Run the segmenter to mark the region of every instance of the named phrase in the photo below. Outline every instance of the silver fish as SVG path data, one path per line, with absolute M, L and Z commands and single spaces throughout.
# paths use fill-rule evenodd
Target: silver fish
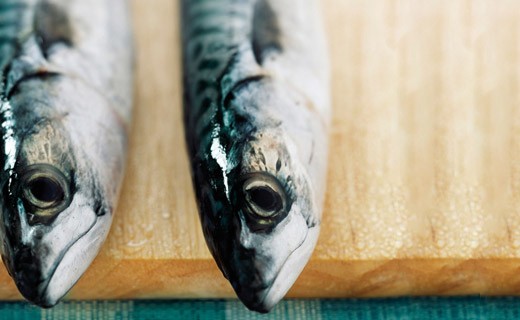
M 219 267 L 245 305 L 252 310 L 267 312 L 286 294 L 306 264 L 317 241 L 324 197 L 330 116 L 328 59 L 318 1 L 311 0 L 184 0 L 182 4 L 185 102 L 185 131 L 201 221 L 207 244 Z
M 45 307 L 53 306 L 68 292 L 94 259 L 109 230 L 123 175 L 131 111 L 133 62 L 131 32 L 127 3 L 123 0 L 0 0 L 0 75 L 1 169 L 0 173 L 2 258 L 22 295 L 33 303 Z

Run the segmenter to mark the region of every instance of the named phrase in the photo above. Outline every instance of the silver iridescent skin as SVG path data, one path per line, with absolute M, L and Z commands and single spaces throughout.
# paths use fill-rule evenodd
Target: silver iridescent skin
M 286 294 L 308 261 L 318 237 L 325 187 L 329 118 L 329 102 L 328 63 L 318 1 L 312 0 L 183 0 L 182 5 L 184 57 L 185 115 L 186 135 L 201 220 L 207 243 L 218 265 L 235 290 L 239 298 L 252 310 L 267 312 Z
M 0 0 L 0 102 L 1 144 L 0 169 L 2 258 L 22 295 L 35 304 L 45 307 L 53 306 L 64 296 L 80 277 L 95 257 L 109 230 L 123 175 L 131 110 L 132 86 L 132 40 L 127 6 L 125 0 Z

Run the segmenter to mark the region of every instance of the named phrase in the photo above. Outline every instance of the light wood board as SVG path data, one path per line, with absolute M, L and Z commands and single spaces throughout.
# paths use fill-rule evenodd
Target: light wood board
M 334 118 L 331 134 L 331 153 L 327 197 L 320 240 L 311 261 L 288 295 L 292 297 L 336 297 L 441 294 L 520 294 L 520 2 L 516 0 L 323 0 L 331 52 Z M 76 299 L 195 297 L 234 297 L 233 292 L 211 258 L 201 232 L 193 194 L 184 142 L 181 111 L 181 74 L 178 0 L 133 0 L 132 4 L 138 52 L 135 117 L 131 139 L 131 151 L 121 201 L 108 239 L 97 259 L 68 297 Z M 16 299 L 20 297 L 4 269 L 0 273 L 0 299 Z

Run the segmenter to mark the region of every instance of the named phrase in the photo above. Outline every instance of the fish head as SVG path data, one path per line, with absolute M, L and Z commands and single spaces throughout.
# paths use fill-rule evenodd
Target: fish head
M 298 138 L 294 138 L 292 129 L 285 121 L 291 121 L 290 117 L 280 121 L 280 109 L 297 103 L 262 81 L 259 93 L 255 88 L 245 89 L 231 101 L 229 110 L 233 110 L 232 119 L 234 131 L 229 139 L 231 147 L 227 148 L 227 167 L 233 167 L 228 173 L 224 172 L 227 193 L 229 197 L 229 207 L 221 204 L 225 202 L 214 198 L 209 199 L 209 204 L 203 205 L 202 211 L 216 211 L 217 220 L 213 223 L 221 226 L 209 247 L 216 257 L 217 263 L 232 285 L 238 296 L 249 309 L 261 312 L 268 312 L 282 299 L 294 283 L 310 257 L 318 239 L 321 210 L 321 198 L 315 195 L 315 185 L 311 177 L 308 164 L 309 157 L 303 149 L 312 147 L 309 139 L 300 147 Z M 259 103 L 266 103 L 260 109 Z M 211 150 L 217 150 L 222 148 L 215 147 Z
M 5 166 L 1 176 L 2 190 L 2 229 L 3 242 L 2 259 L 22 295 L 31 302 L 43 307 L 52 307 L 70 290 L 92 261 L 106 236 L 110 224 L 103 220 L 111 219 L 107 205 L 103 200 L 101 188 L 95 178 L 96 170 L 94 165 L 87 165 L 88 155 L 82 150 L 86 145 L 79 146 L 71 136 L 70 122 L 67 113 L 47 114 L 43 112 L 38 115 L 39 103 L 34 101 L 30 106 L 35 109 L 29 112 L 21 106 L 10 111 L 4 110 L 4 125 L 8 127 L 10 135 L 4 136 Z M 23 117 L 24 112 L 28 115 Z
M 318 205 L 314 204 L 310 181 L 299 165 L 292 158 L 292 154 L 288 147 L 292 145 L 287 141 L 283 141 L 282 132 L 271 131 L 258 134 L 244 146 L 243 160 L 240 166 L 240 174 L 233 189 L 233 199 L 237 216 L 235 222 L 236 237 L 232 256 L 230 260 L 231 282 L 241 299 L 252 309 L 267 313 L 283 297 L 293 284 L 306 264 L 313 250 L 318 237 L 319 223 L 316 218 Z

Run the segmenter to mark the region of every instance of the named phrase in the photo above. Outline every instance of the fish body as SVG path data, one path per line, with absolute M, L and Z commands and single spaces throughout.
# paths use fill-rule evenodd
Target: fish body
M 182 4 L 184 87 L 185 132 L 202 227 L 209 248 L 219 267 L 245 305 L 252 310 L 267 312 L 282 298 L 292 285 L 310 257 L 318 237 L 324 198 L 330 117 L 328 60 L 318 1 L 313 0 L 184 0 Z
M 123 0 L 0 0 L 0 120 L 1 126 L 0 165 L 2 258 L 22 295 L 33 303 L 45 307 L 53 306 L 68 292 L 94 259 L 109 230 L 123 175 L 131 113 L 133 60 L 131 32 L 127 3 Z

